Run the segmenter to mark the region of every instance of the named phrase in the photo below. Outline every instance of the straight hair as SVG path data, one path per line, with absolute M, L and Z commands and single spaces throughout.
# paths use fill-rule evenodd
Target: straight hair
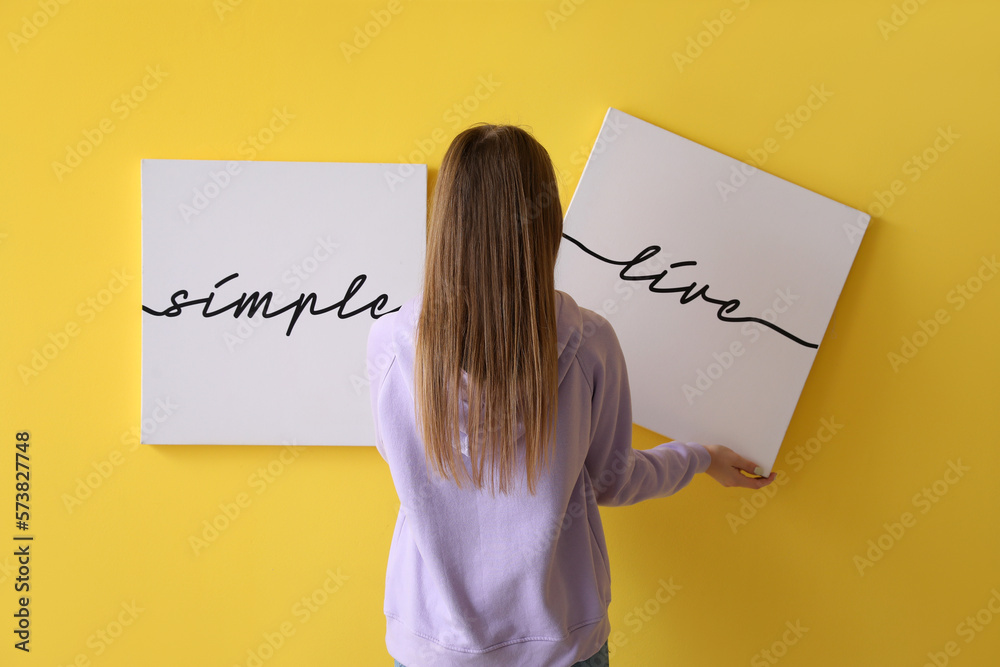
M 517 126 L 477 123 L 456 136 L 445 153 L 434 190 L 429 223 L 422 302 L 415 343 L 415 412 L 427 459 L 440 476 L 459 485 L 469 479 L 478 490 L 488 486 L 491 493 L 510 493 L 519 459 L 523 456 L 529 493 L 534 494 L 538 477 L 549 462 L 558 407 L 558 357 L 554 278 L 555 263 L 562 234 L 563 217 L 555 174 L 548 152 L 529 133 Z M 468 470 L 459 447 L 459 423 L 465 412 L 470 464 Z M 519 425 L 523 427 L 523 443 L 519 442 Z

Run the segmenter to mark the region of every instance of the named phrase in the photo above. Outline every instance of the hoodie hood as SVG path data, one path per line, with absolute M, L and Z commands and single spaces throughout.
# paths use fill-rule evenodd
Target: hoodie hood
M 583 317 L 581 309 L 572 297 L 564 292 L 555 290 L 555 304 L 557 328 L 558 382 L 561 385 L 570 368 L 582 341 Z M 397 363 L 401 364 L 402 375 L 406 380 L 411 397 L 415 396 L 414 380 L 415 346 L 417 326 L 423 293 L 419 293 L 403 304 L 397 314 L 406 324 L 397 328 L 393 346 Z M 467 452 L 467 440 L 466 421 L 468 405 L 463 391 L 460 407 L 460 435 L 463 454 Z M 517 434 L 519 438 L 524 434 L 523 426 L 519 422 Z M 463 370 L 463 389 L 467 376 Z

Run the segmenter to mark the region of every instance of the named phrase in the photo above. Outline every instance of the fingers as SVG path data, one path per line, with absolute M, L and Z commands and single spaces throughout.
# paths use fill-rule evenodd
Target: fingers
M 767 478 L 763 477 L 749 480 L 753 483 L 753 488 L 761 488 L 773 482 L 776 477 L 776 473 L 772 472 Z
M 776 477 L 776 473 L 772 472 L 766 477 L 761 476 L 763 469 L 758 464 L 743 457 L 731 449 L 721 445 L 712 445 L 708 447 L 713 459 L 709 472 L 716 480 L 724 486 L 735 486 L 754 489 L 759 489 L 772 483 Z
M 736 467 L 744 471 L 748 475 L 752 475 L 758 478 L 767 479 L 763 477 L 763 467 L 739 455 L 734 453 Z
M 737 471 L 734 476 L 736 479 L 734 485 L 746 488 L 757 489 L 764 487 L 773 482 L 776 477 L 776 472 L 772 472 L 768 477 L 748 477 Z
M 738 467 L 750 474 L 761 476 L 764 469 L 757 464 L 738 455 L 736 457 L 736 463 Z

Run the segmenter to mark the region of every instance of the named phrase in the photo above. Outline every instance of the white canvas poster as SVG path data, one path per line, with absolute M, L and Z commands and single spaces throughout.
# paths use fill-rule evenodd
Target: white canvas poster
M 613 108 L 609 110 L 566 214 L 563 239 L 556 271 L 557 287 L 609 320 L 618 334 L 628 365 L 635 422 L 672 439 L 723 444 L 759 463 L 769 475 L 870 216 Z
M 426 166 L 348 163 L 169 160 L 142 160 L 142 442 L 147 444 L 372 445 L 374 441 L 366 363 L 367 334 L 373 319 L 394 310 L 418 292 L 423 266 L 426 219 Z

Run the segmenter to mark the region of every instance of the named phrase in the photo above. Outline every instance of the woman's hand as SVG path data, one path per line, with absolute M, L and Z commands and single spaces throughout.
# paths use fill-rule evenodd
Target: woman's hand
M 776 473 L 772 472 L 767 478 L 756 477 L 747 477 L 739 471 L 743 470 L 753 475 L 758 465 L 744 458 L 729 448 L 721 445 L 704 445 L 711 455 L 711 464 L 705 472 L 725 487 L 737 486 L 758 489 L 770 484 L 776 478 Z

